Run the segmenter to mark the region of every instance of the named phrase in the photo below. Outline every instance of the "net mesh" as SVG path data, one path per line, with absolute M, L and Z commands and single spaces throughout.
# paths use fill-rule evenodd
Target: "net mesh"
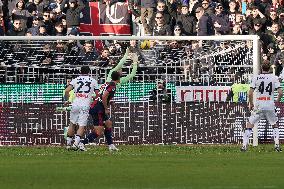
M 1 100 L 0 115 L 0 141 L 4 144 L 64 144 L 63 131 L 68 124 L 69 112 L 56 112 L 57 103 L 62 103 L 63 91 L 66 85 L 67 79 L 73 78 L 79 75 L 81 65 L 90 65 L 93 76 L 103 85 L 109 72 L 119 61 L 124 56 L 125 48 L 129 48 L 131 53 L 137 53 L 139 57 L 139 63 L 137 72 L 133 80 L 121 87 L 114 98 L 116 102 L 112 109 L 112 116 L 114 123 L 114 140 L 119 143 L 128 144 L 160 144 L 225 143 L 239 143 L 241 138 L 241 131 L 246 121 L 248 114 L 245 104 L 238 104 L 225 102 L 230 87 L 236 80 L 248 82 L 253 72 L 253 52 L 251 40 L 185 41 L 176 40 L 160 41 L 155 40 L 125 41 L 103 41 L 105 49 L 95 49 L 96 41 L 70 40 L 66 41 L 58 40 L 17 41 L 1 41 L 0 46 L 0 79 L 1 83 L 0 92 Z M 261 122 L 259 136 L 262 141 L 271 141 L 272 132 L 266 122 Z M 192 98 L 185 102 L 179 100 L 180 91 L 179 87 L 194 91 Z M 132 70 L 132 60 L 128 57 L 122 69 L 123 75 L 129 74 Z M 159 88 L 162 84 L 166 88 L 159 94 Z M 280 137 L 284 139 L 284 133 L 280 129 Z M 282 123 L 280 118 L 280 128 Z
M 196 82 L 204 84 L 214 82 L 214 84 L 227 84 L 233 80 L 235 74 L 239 73 L 246 79 L 252 72 L 252 41 L 170 41 L 157 41 L 153 40 L 135 41 L 108 41 L 104 43 L 109 54 L 104 57 L 99 56 L 105 49 L 95 49 L 96 41 L 80 41 L 71 40 L 67 41 L 57 40 L 55 41 L 50 40 L 46 41 L 1 41 L 1 60 L 1 82 L 26 82 L 43 83 L 47 82 L 58 83 L 66 82 L 66 78 L 78 74 L 78 67 L 82 65 L 88 65 L 93 66 L 93 74 L 103 81 L 109 69 L 117 64 L 117 63 L 123 56 L 126 48 L 129 47 L 131 52 L 135 52 L 139 54 L 140 63 L 137 76 L 137 80 L 150 81 L 154 81 L 163 75 L 167 81 L 180 82 Z M 123 71 L 127 72 L 127 66 L 131 66 L 131 60 L 128 58 Z

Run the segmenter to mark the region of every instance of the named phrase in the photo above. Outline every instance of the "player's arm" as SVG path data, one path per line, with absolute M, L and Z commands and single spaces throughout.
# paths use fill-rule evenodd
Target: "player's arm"
M 282 90 L 281 85 L 278 78 L 276 78 L 275 81 L 276 81 L 275 84 L 275 89 L 277 89 L 278 95 L 276 102 L 280 102 L 283 95 L 283 91 Z
M 68 101 L 69 98 L 69 95 L 70 91 L 74 90 L 73 89 L 73 87 L 74 86 L 70 85 L 65 89 L 64 102 L 64 104 L 67 105 L 71 102 Z
M 108 114 L 109 112 L 109 106 L 107 101 L 109 94 L 109 93 L 106 89 L 106 92 L 105 90 L 102 96 L 102 102 L 106 113 Z
M 123 57 L 115 67 L 111 70 L 110 71 L 107 77 L 106 82 L 110 82 L 111 80 L 111 76 L 113 71 L 117 71 L 121 69 L 122 69 L 122 68 L 128 57 L 129 53 L 129 49 L 127 48 L 124 56 Z
M 139 61 L 138 59 L 138 55 L 135 53 L 133 53 L 131 58 L 133 62 L 132 64 L 132 68 L 131 73 L 124 77 L 121 77 L 120 79 L 120 83 L 122 84 L 129 83 L 127 82 L 131 80 L 135 77 L 137 70 Z
M 251 87 L 248 93 L 249 101 L 249 109 L 252 110 L 254 106 L 253 99 L 254 89 L 252 88 Z
M 280 102 L 283 95 L 283 92 L 281 88 L 279 88 L 277 89 L 278 95 L 277 100 L 275 101 Z
M 253 110 L 254 104 L 253 100 L 254 92 L 255 88 L 256 90 L 256 77 L 253 77 L 250 85 L 250 90 L 248 92 L 249 108 L 251 110 Z

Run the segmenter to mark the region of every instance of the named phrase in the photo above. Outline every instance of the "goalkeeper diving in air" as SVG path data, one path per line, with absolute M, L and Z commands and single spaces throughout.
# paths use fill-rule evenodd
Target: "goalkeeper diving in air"
M 87 144 L 93 141 L 104 134 L 108 145 L 109 151 L 118 151 L 118 150 L 113 143 L 112 130 L 112 122 L 110 118 L 110 109 L 109 111 L 110 102 L 114 96 L 115 92 L 124 84 L 128 83 L 132 79 L 133 79 L 136 74 L 138 65 L 138 57 L 136 53 L 129 53 L 129 49 L 127 49 L 124 57 L 120 60 L 119 64 L 112 69 L 109 73 L 107 77 L 106 82 L 100 88 L 99 94 L 95 97 L 90 109 L 90 114 L 93 120 L 94 126 L 90 134 L 83 140 L 83 144 Z M 124 77 L 121 77 L 122 73 L 122 68 L 128 57 L 130 57 L 132 61 L 132 68 L 131 73 Z M 118 79 L 116 75 L 120 76 Z
M 115 83 L 115 90 L 117 91 L 122 85 L 127 83 L 135 77 L 137 71 L 138 65 L 138 55 L 135 53 L 129 53 L 129 49 L 127 49 L 125 54 L 121 60 L 119 62 L 108 74 L 105 84 L 101 85 L 100 89 L 99 90 L 99 94 L 94 93 L 93 97 L 94 101 L 91 106 L 91 107 L 93 111 L 90 111 L 94 122 L 94 127 L 91 132 L 83 142 L 85 144 L 86 144 L 93 141 L 98 137 L 104 134 L 110 151 L 117 151 L 118 149 L 113 145 L 112 134 L 112 121 L 110 120 L 109 111 L 109 98 L 107 104 L 108 105 L 104 104 L 108 107 L 104 107 L 97 109 L 96 107 L 94 112 L 94 107 L 97 102 L 100 102 L 97 104 L 101 104 L 104 102 L 103 101 L 102 97 L 105 92 L 106 91 L 110 89 L 110 83 L 113 84 L 112 79 L 113 81 L 112 77 L 113 73 L 117 73 L 120 77 L 119 81 Z M 122 73 L 122 70 L 123 66 L 128 58 L 132 59 L 132 69 L 130 73 L 126 76 L 125 77 L 121 77 Z M 105 94 L 112 98 L 114 94 Z

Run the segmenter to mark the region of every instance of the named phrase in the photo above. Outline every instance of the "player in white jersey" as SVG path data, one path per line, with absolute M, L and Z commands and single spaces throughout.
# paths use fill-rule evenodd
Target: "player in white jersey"
M 274 95 L 274 91 L 277 90 L 278 92 L 278 96 L 275 102 L 280 102 L 280 100 L 283 95 L 282 89 L 280 87 L 280 83 L 278 77 L 270 73 L 269 72 L 270 68 L 270 64 L 262 64 L 262 73 L 258 75 L 253 78 L 250 86 L 249 95 L 249 109 L 252 111 L 243 136 L 243 145 L 240 151 L 246 151 L 247 149 L 249 138 L 252 132 L 252 129 L 259 120 L 264 118 L 272 125 L 273 129 L 273 134 L 275 145 L 275 151 L 281 152 L 279 144 L 279 129 L 277 123 L 278 119 L 276 115 L 275 108 Z M 252 99 L 255 91 L 255 99 Z
M 76 134 L 75 139 L 73 146 L 77 149 L 84 150 L 84 145 L 81 145 L 81 137 L 83 137 L 85 126 L 87 126 L 88 119 L 89 113 L 90 105 L 92 101 L 92 95 L 97 89 L 98 91 L 98 85 L 97 81 L 89 76 L 90 69 L 88 66 L 84 66 L 82 67 L 81 68 L 81 75 L 71 81 L 69 85 L 65 90 L 65 97 L 67 100 L 69 96 L 69 92 L 73 89 L 75 94 L 75 97 L 72 103 L 72 105 L 70 113 L 70 125 L 67 134 L 67 148 L 68 150 L 71 146 L 72 142 L 75 132 L 75 126 L 77 125 L 79 126 Z M 69 103 L 68 101 L 64 104 L 66 105 Z

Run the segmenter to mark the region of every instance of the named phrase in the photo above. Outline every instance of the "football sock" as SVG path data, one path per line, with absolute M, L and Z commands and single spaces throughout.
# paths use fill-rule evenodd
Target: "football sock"
M 247 146 L 249 141 L 249 138 L 252 132 L 252 128 L 246 128 L 244 133 L 243 136 L 243 146 Z
M 70 146 L 72 144 L 73 138 L 74 137 L 68 136 L 67 137 L 66 141 L 67 139 L 67 145 Z
M 279 129 L 280 128 L 276 127 L 274 128 L 273 129 L 273 134 L 275 145 L 279 145 Z
M 112 128 L 105 128 L 104 134 L 108 145 L 113 144 L 112 133 Z
M 83 144 L 87 144 L 94 141 L 98 136 L 96 133 L 91 132 L 91 134 L 90 132 L 84 140 L 83 139 Z
M 78 146 L 81 140 L 81 137 L 79 135 L 75 135 L 75 139 L 74 144 L 76 146 Z

